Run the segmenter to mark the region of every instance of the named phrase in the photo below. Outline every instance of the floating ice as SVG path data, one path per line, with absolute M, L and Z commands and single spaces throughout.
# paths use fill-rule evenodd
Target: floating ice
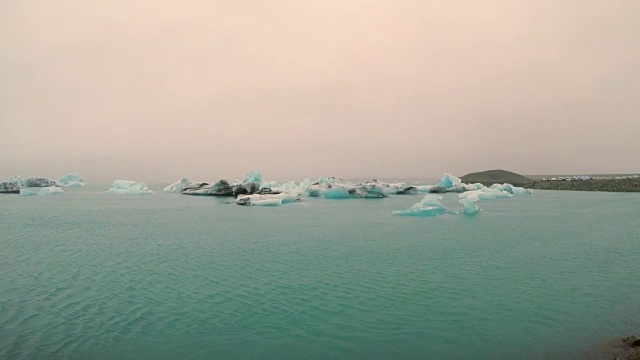
M 186 188 L 195 183 L 191 180 L 187 178 L 183 178 L 162 189 L 166 192 L 177 193 L 181 192 Z
M 7 194 L 12 193 L 17 195 L 20 191 L 20 186 L 12 182 L 0 182 L 0 193 Z
M 336 188 L 331 188 L 327 189 L 322 192 L 322 196 L 327 199 L 347 199 L 351 197 L 349 190 L 343 187 L 334 187 Z
M 49 195 L 59 194 L 63 193 L 63 191 L 60 187 L 54 186 L 49 187 L 31 188 L 26 188 L 20 189 L 19 194 L 22 196 Z
M 284 204 L 290 203 L 295 201 L 300 200 L 301 193 L 289 192 L 284 192 L 279 194 L 268 194 L 264 195 L 258 194 L 244 195 L 240 195 L 235 201 L 236 204 L 241 205 L 270 206 L 278 206 Z
M 75 173 L 70 173 L 60 178 L 57 182 L 60 186 L 71 187 L 80 187 L 85 186 L 84 180 L 77 174 Z
M 254 182 L 255 183 L 261 184 L 263 180 L 263 177 L 261 173 L 257 171 L 254 171 L 249 173 L 243 182 L 246 183 Z
M 319 181 L 310 186 L 307 192 L 309 196 L 316 197 L 321 196 L 328 199 L 366 198 L 383 198 L 388 196 L 386 190 L 376 183 L 354 184 L 338 180 L 330 183 Z
M 480 195 L 482 192 L 478 190 L 474 190 L 469 192 L 460 194 L 459 197 L 459 202 L 464 206 L 462 213 L 467 214 L 475 214 L 479 212 L 480 208 L 475 203 L 480 200 Z
M 25 181 L 18 175 L 12 175 L 9 180 L 9 182 L 14 184 L 18 186 L 19 187 L 24 187 L 24 183 Z
M 392 211 L 391 214 L 396 215 L 430 217 L 442 215 L 448 212 L 441 202 L 443 196 L 430 194 L 424 197 L 421 201 L 415 204 L 408 209 L 402 210 Z
M 514 195 L 519 194 L 532 194 L 532 190 L 514 186 L 508 183 L 503 183 L 505 184 L 494 184 L 489 187 L 492 189 L 496 189 L 507 192 Z
M 280 186 L 277 182 L 273 181 L 265 181 L 260 184 L 259 189 L 261 190 L 265 189 L 269 189 L 274 190 L 279 188 Z
M 106 191 L 107 193 L 118 194 L 151 194 L 154 192 L 149 189 L 145 183 L 138 182 L 125 180 L 117 180 L 113 182 L 111 189 Z
M 447 189 L 453 188 L 458 185 L 463 184 L 462 183 L 461 179 L 454 176 L 448 173 L 444 173 L 442 178 L 440 180 L 435 186 L 441 186 Z
M 199 182 L 193 183 L 182 190 L 182 193 L 188 195 L 220 196 L 233 196 L 234 187 L 230 185 L 228 181 L 223 179 L 216 182 L 212 184 Z
M 471 191 L 459 194 L 459 199 L 463 199 L 470 196 L 478 196 L 479 200 L 501 199 L 505 198 L 509 198 L 513 196 L 513 195 L 507 192 L 501 190 L 484 187 L 478 190 Z
M 24 182 L 22 186 L 20 187 L 48 187 L 57 186 L 56 182 L 45 178 L 41 178 L 31 177 L 24 181 Z

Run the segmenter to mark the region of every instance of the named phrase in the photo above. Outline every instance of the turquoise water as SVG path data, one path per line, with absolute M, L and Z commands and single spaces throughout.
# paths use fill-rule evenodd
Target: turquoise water
M 510 199 L 479 202 L 482 212 L 476 216 L 446 215 L 434 218 L 397 217 L 389 212 L 409 207 L 423 196 L 398 196 L 376 200 L 332 200 L 305 198 L 303 202 L 279 207 L 244 207 L 228 204 L 229 199 L 163 194 L 155 186 L 156 194 L 137 196 L 106 195 L 88 188 L 66 189 L 63 195 L 31 197 L 0 195 L 0 358 L 139 358 L 160 359 L 255 358 L 328 359 L 451 358 L 569 358 L 613 336 L 636 332 L 640 329 L 640 259 L 640 194 L 622 194 L 539 191 Z M 444 205 L 459 208 L 456 195 L 444 195 Z

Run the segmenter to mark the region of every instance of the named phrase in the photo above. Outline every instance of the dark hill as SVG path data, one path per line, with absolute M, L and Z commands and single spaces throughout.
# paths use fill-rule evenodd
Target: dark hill
M 463 182 L 468 184 L 477 183 L 481 183 L 486 186 L 489 186 L 495 183 L 509 183 L 516 186 L 520 186 L 532 182 L 532 180 L 519 174 L 504 170 L 489 170 L 480 172 L 472 173 L 465 175 L 461 178 Z

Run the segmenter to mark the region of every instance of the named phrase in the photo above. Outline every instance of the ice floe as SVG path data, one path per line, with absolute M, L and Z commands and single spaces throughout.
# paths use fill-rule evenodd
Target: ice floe
M 20 186 L 12 182 L 0 182 L 0 193 L 5 194 L 18 194 L 20 191 Z
M 58 179 L 57 183 L 59 186 L 72 187 L 80 187 L 85 186 L 84 180 L 77 174 L 75 173 L 70 173 Z
M 404 210 L 400 210 L 392 211 L 391 214 L 396 215 L 431 217 L 446 214 L 447 210 L 441 202 L 443 196 L 432 194 L 428 194 L 419 202 L 415 204 L 409 208 Z
M 241 195 L 236 198 L 235 203 L 239 205 L 245 205 L 268 206 L 276 206 L 289 203 L 300 200 L 301 193 L 297 192 L 283 192 L 278 194 L 261 194 Z
M 145 183 L 133 181 L 125 180 L 115 180 L 110 189 L 105 192 L 115 194 L 151 194 L 154 192 L 149 189 Z
M 166 192 L 177 193 L 181 193 L 184 189 L 188 187 L 194 183 L 191 179 L 187 178 L 183 178 L 162 189 Z
M 47 195 L 52 195 L 59 194 L 63 193 L 63 190 L 59 187 L 55 186 L 52 186 L 48 187 L 27 188 L 23 188 L 19 190 L 19 194 L 22 196 L 26 196 Z
M 21 186 L 22 187 L 48 187 L 57 186 L 57 184 L 55 181 L 44 178 L 41 178 L 31 177 L 27 179 L 26 179 Z

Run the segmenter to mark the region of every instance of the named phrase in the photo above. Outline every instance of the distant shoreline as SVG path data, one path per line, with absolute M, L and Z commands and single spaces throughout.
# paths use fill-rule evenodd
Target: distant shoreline
M 640 178 L 625 178 L 623 179 L 595 179 L 587 180 L 565 181 L 535 180 L 531 183 L 522 185 L 524 186 L 522 187 L 540 190 L 555 190 L 578 191 L 589 191 L 612 192 L 640 192 Z

